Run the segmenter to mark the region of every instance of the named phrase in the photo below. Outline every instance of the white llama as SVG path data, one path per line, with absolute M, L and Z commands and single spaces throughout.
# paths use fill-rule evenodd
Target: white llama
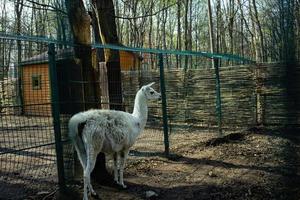
M 160 99 L 162 95 L 150 87 L 155 83 L 151 83 L 142 87 L 137 93 L 135 99 L 133 114 L 121 111 L 109 110 L 91 110 L 76 114 L 69 120 L 69 136 L 76 150 L 84 171 L 84 190 L 83 199 L 88 200 L 88 189 L 93 195 L 97 195 L 91 186 L 90 175 L 95 165 L 97 155 L 101 152 L 108 154 L 112 154 L 114 159 L 114 180 L 124 188 L 126 188 L 123 179 L 124 168 L 130 147 L 132 147 L 139 135 L 146 125 L 148 114 L 148 100 Z

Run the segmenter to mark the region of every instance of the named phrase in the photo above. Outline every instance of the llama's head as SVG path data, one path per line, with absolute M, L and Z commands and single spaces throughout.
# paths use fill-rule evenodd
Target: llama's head
M 150 100 L 161 99 L 161 94 L 154 90 L 151 86 L 156 83 L 153 82 L 149 84 L 142 87 L 142 90 L 147 99 Z

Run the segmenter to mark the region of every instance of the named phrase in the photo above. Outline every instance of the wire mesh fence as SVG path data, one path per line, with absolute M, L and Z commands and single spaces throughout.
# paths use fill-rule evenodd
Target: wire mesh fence
M 147 62 L 151 62 L 155 63 L 155 60 L 151 61 L 145 59 L 141 60 L 142 57 L 156 57 L 146 53 L 136 53 L 128 51 L 119 51 L 120 69 L 110 69 L 107 63 L 97 61 L 98 51 L 103 51 L 103 48 L 94 48 L 90 53 L 92 58 L 93 72 L 93 77 L 89 80 L 85 79 L 81 73 L 75 73 L 84 69 L 81 62 L 76 62 L 76 51 L 81 52 L 87 50 L 77 46 L 73 51 L 74 57 L 71 65 L 73 68 L 71 74 L 69 69 L 63 75 L 69 77 L 65 80 L 59 79 L 62 82 L 57 85 L 68 85 L 67 90 L 70 98 L 65 98 L 66 92 L 60 97 L 65 99 L 60 99 L 60 107 L 65 109 L 71 107 L 65 111 L 61 109 L 60 115 L 62 120 L 61 128 L 63 140 L 67 140 L 67 124 L 70 116 L 80 111 L 96 108 L 104 109 L 121 110 L 131 113 L 133 112 L 135 96 L 138 90 L 144 85 L 154 82 L 157 83 L 152 87 L 159 91 L 160 89 L 160 77 L 157 70 L 159 68 L 150 67 Z M 130 153 L 130 155 L 159 155 L 164 153 L 164 142 L 161 118 L 161 106 L 160 102 L 154 101 L 149 103 L 149 111 L 148 121 L 145 129 Z M 77 172 L 74 156 L 74 150 L 69 142 L 64 144 L 64 160 L 67 182 L 71 182 Z M 90 91 L 94 98 L 87 100 L 86 95 L 79 90 L 87 87 L 98 89 L 95 91 Z M 65 63 L 63 66 L 65 68 L 70 64 Z M 142 67 L 149 69 L 150 70 L 142 70 Z M 121 74 L 118 74 L 118 70 L 120 70 Z M 119 88 L 118 84 L 121 84 L 121 88 Z M 57 65 L 58 70 L 59 72 L 59 65 Z M 81 166 L 79 170 L 82 171 Z M 59 59 L 59 55 L 56 57 Z M 112 94 L 111 90 L 114 90 Z
M 4 47 L 1 58 L 0 85 L 0 177 L 0 199 L 23 199 L 28 195 L 42 191 L 55 189 L 57 184 L 56 165 L 54 142 L 53 126 L 51 114 L 51 105 L 49 89 L 48 69 L 42 62 L 38 64 L 32 63 L 27 63 L 27 59 L 34 55 L 47 50 L 47 44 L 43 43 L 13 40 L 9 39 L 0 39 L 0 45 Z
M 63 163 L 60 167 L 67 182 L 71 180 L 74 176 L 76 156 L 67 135 L 67 123 L 71 116 L 78 112 L 90 109 L 113 109 L 133 112 L 135 95 L 139 88 L 144 85 L 153 82 L 157 83 L 153 86 L 157 91 L 165 92 L 166 105 L 159 101 L 149 101 L 149 114 L 146 127 L 131 150 L 131 156 L 163 155 L 166 150 L 166 145 L 170 147 L 170 153 L 177 153 L 177 145 L 183 143 L 189 145 L 189 140 L 197 140 L 205 131 L 217 135 L 220 124 L 217 120 L 221 120 L 221 127 L 224 133 L 249 128 L 259 124 L 270 125 L 299 125 L 299 100 L 299 86 L 296 78 L 299 74 L 299 65 L 293 66 L 293 77 L 286 64 L 267 65 L 263 66 L 251 64 L 243 65 L 246 60 L 219 54 L 214 55 L 220 59 L 219 68 L 221 104 L 217 103 L 216 71 L 211 66 L 211 54 L 200 52 L 182 52 L 145 49 L 135 49 L 124 47 L 96 45 L 88 46 L 81 46 L 70 44 L 55 44 L 52 54 L 49 54 L 49 43 L 54 41 L 44 41 L 40 38 L 25 38 L 1 37 L 1 46 L 6 50 L 1 58 L 0 79 L 0 171 L 0 198 L 9 199 L 21 199 L 30 194 L 38 191 L 55 189 L 58 183 L 59 172 L 57 170 L 59 159 L 63 157 Z M 118 54 L 119 62 L 104 62 L 104 52 L 109 51 Z M 62 152 L 57 152 L 58 145 L 62 145 Z M 53 99 L 53 92 L 57 93 L 57 100 Z M 54 66 L 56 71 L 51 76 L 51 71 Z M 57 132 L 61 133 L 61 138 L 57 139 Z M 59 112 L 53 112 L 54 106 Z

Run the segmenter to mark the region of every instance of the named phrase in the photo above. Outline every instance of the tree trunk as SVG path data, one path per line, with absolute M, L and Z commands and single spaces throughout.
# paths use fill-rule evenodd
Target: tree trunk
M 212 18 L 211 1 L 209 0 L 207 0 L 208 9 L 208 13 L 209 27 L 210 43 L 210 49 L 211 53 L 215 53 L 215 43 L 213 24 Z M 212 59 L 212 67 L 215 68 L 216 66 L 216 59 Z
M 187 51 L 189 47 L 188 30 L 188 25 L 189 27 L 188 18 L 189 2 L 189 0 L 185 0 L 185 6 L 184 21 L 185 29 L 184 27 L 185 32 L 184 30 L 185 47 L 186 52 Z M 189 57 L 187 56 L 185 56 L 185 67 L 184 65 L 185 71 L 188 67 Z
M 109 98 L 110 109 L 117 110 L 124 110 L 122 103 L 121 73 L 119 51 L 110 49 L 104 49 L 104 58 L 105 58 L 108 82 Z M 119 41 L 117 33 L 117 29 L 115 19 L 115 14 L 113 2 L 112 0 L 92 0 L 92 3 L 97 12 L 98 16 L 97 18 L 99 21 L 97 22 L 99 29 L 99 35 L 95 35 L 95 37 L 100 37 L 103 44 L 114 44 L 119 45 Z M 104 153 L 100 153 L 97 157 L 95 168 L 96 169 L 92 172 L 92 176 L 95 177 L 97 181 L 103 184 L 113 184 L 113 179 L 107 172 L 105 165 L 106 162 Z
M 149 27 L 148 42 L 149 48 L 151 49 L 153 48 L 153 44 L 152 44 L 154 39 L 153 38 L 152 36 L 153 32 L 153 20 L 152 11 L 154 7 L 154 3 L 153 0 L 151 0 L 150 13 L 151 16 L 150 17 Z M 150 54 L 150 63 L 151 69 L 154 69 L 155 65 L 154 67 L 154 63 L 153 54 Z
M 167 50 L 167 37 L 166 28 L 167 20 L 168 12 L 166 8 L 162 13 L 162 28 L 161 26 L 162 32 L 162 43 L 163 49 Z M 165 62 L 167 67 L 170 66 L 169 63 L 168 55 L 166 55 L 165 58 Z M 164 0 L 163 3 L 163 7 L 166 7 L 166 0 Z
M 238 0 L 239 8 L 241 13 L 240 22 L 240 28 L 241 46 L 240 55 L 243 56 L 244 56 L 244 17 L 243 6 L 241 2 L 241 0 Z
M 216 45 L 215 43 L 216 52 L 222 52 L 222 48 L 221 44 L 222 40 L 221 41 L 222 35 L 222 27 L 224 27 L 221 13 L 221 1 L 219 0 L 217 0 L 216 11 L 217 20 L 216 21 L 217 25 L 216 23 L 217 28 L 216 37 Z
M 257 39 L 257 31 L 255 27 L 255 20 L 253 16 L 253 9 L 251 1 L 249 1 L 249 12 L 251 20 L 252 30 L 253 28 L 253 34 L 251 40 L 252 38 L 252 48 L 254 52 L 254 56 L 256 61 L 259 62 L 260 60 L 258 44 Z
M 16 4 L 15 4 L 16 20 L 16 29 L 17 35 L 21 35 L 21 31 L 22 27 L 21 26 L 21 18 L 23 7 L 23 0 L 17 0 Z M 21 61 L 22 50 L 21 47 L 21 40 L 17 40 L 17 50 L 18 54 L 17 55 L 17 60 L 19 64 Z
M 73 32 L 74 42 L 75 44 L 79 44 L 80 46 L 74 46 L 75 56 L 81 60 L 82 68 L 82 81 L 85 83 L 83 88 L 84 104 L 84 110 L 94 107 L 98 107 L 101 98 L 96 96 L 97 94 L 96 90 L 98 89 L 95 76 L 97 71 L 92 64 L 91 46 L 91 33 L 90 29 L 91 19 L 86 11 L 82 0 L 66 0 L 67 9 L 72 32 Z M 97 181 L 109 182 L 110 179 L 112 183 L 112 178 L 105 179 L 110 176 L 106 169 L 105 162 L 105 158 L 104 154 L 98 154 L 95 170 L 93 170 L 92 177 L 96 177 Z M 102 173 L 102 176 L 98 175 Z
M 193 11 L 192 6 L 193 8 L 193 2 L 194 1 L 190 0 L 189 7 L 189 23 L 188 38 L 189 38 L 188 41 L 189 51 L 192 51 L 192 25 L 193 20 L 192 17 L 193 12 L 191 11 Z M 189 64 L 190 68 L 192 68 L 193 60 L 193 56 L 189 56 Z
M 161 45 L 161 40 L 160 29 L 157 28 L 156 31 L 156 48 L 162 48 Z M 161 25 L 160 26 L 161 17 L 161 13 L 159 13 L 157 14 L 156 23 L 156 27 L 160 27 Z
M 20 98 L 16 101 L 20 101 L 18 103 L 18 105 L 21 105 L 20 111 L 19 111 L 15 111 L 19 113 L 20 112 L 21 115 L 24 114 L 24 106 L 22 87 L 22 75 L 23 77 L 22 67 L 18 66 L 18 95 L 16 95 Z M 16 29 L 17 35 L 21 35 L 21 28 L 22 30 L 21 23 L 21 19 L 23 7 L 23 0 L 17 0 L 16 4 L 15 2 L 16 21 Z M 20 65 L 22 57 L 22 47 L 21 40 L 17 40 L 17 61 L 18 65 Z
M 233 54 L 234 52 L 234 41 L 233 37 L 234 38 L 233 34 L 234 24 L 234 4 L 233 0 L 229 0 L 229 28 L 228 26 L 230 41 L 230 54 Z
M 216 80 L 216 93 L 217 95 L 216 104 L 218 119 L 219 133 L 219 137 L 221 137 L 223 136 L 222 131 L 222 125 L 221 106 L 221 102 L 220 85 L 219 72 L 217 63 L 217 59 L 212 59 L 212 65 L 215 70 Z M 215 41 L 214 36 L 212 16 L 211 1 L 209 0 L 207 0 L 208 10 L 209 29 L 210 39 L 210 47 L 211 53 L 214 53 L 215 51 Z
M 297 35 L 296 40 L 297 43 L 296 44 L 297 49 L 296 50 L 297 54 L 296 52 L 296 57 L 299 63 L 300 59 L 300 1 L 298 1 L 300 0 L 296 1 L 295 11 L 293 12 L 295 12 L 296 26 L 296 31 Z
M 105 61 L 107 66 L 108 80 L 109 94 L 110 104 L 110 108 L 116 110 L 124 110 L 122 104 L 122 99 L 121 76 L 121 72 L 119 52 L 118 50 L 104 49 L 104 53 Z M 99 18 L 100 34 L 101 40 L 103 44 L 112 44 L 119 45 L 119 41 L 117 33 L 115 18 L 115 14 L 113 2 L 112 0 L 92 0 L 93 4 L 96 8 L 98 12 Z
M 91 19 L 85 8 L 82 0 L 66 0 L 66 4 L 67 6 L 69 19 L 74 39 L 74 43 L 80 45 L 74 47 L 75 57 L 81 59 L 81 67 L 83 86 L 83 106 L 85 111 L 91 108 L 97 108 L 99 105 L 99 99 L 97 96 L 96 88 L 97 90 L 96 81 L 95 75 L 97 70 L 92 66 L 91 43 L 91 31 L 90 29 Z
M 181 0 L 177 0 L 177 50 L 181 50 L 182 49 L 181 30 Z M 177 55 L 176 56 L 176 64 L 177 68 L 181 68 L 181 56 Z
M 259 37 L 258 39 L 260 44 L 260 48 L 259 52 L 260 56 L 259 55 L 260 60 L 264 62 L 265 61 L 266 61 L 264 53 L 264 38 L 262 30 L 260 21 L 258 15 L 257 7 L 256 4 L 256 0 L 252 0 L 254 15 L 255 20 L 256 24 L 257 27 L 255 28 L 258 33 Z

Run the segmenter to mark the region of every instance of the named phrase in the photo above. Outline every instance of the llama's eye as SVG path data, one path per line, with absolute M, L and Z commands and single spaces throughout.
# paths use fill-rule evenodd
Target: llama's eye
M 154 91 L 150 91 L 150 94 L 153 95 L 154 93 Z

